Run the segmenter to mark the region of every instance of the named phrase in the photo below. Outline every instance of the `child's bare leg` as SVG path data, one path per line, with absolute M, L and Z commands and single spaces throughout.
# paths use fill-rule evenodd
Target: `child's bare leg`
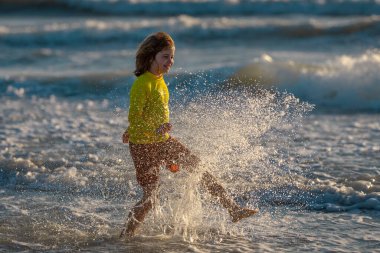
M 201 185 L 206 188 L 211 195 L 219 200 L 223 207 L 227 209 L 230 212 L 235 209 L 239 208 L 235 201 L 228 197 L 227 193 L 223 187 L 217 182 L 214 176 L 213 176 L 208 172 L 204 172 L 201 179 Z
M 213 176 L 208 172 L 204 172 L 202 176 L 201 183 L 209 192 L 211 195 L 219 200 L 223 207 L 227 209 L 231 217 L 233 222 L 236 222 L 242 219 L 250 216 L 258 212 L 257 210 L 253 210 L 245 208 L 241 208 L 234 200 L 230 198 L 225 190 L 216 180 L 214 176 Z
M 201 185 L 206 188 L 209 193 L 214 197 L 218 199 L 224 208 L 226 208 L 229 212 L 231 215 L 231 212 L 240 208 L 227 194 L 227 193 L 223 187 L 218 183 L 215 177 L 208 172 L 207 171 L 202 174 L 201 183 Z M 200 159 L 196 156 L 192 154 L 186 157 L 188 159 L 184 160 L 184 165 L 188 168 L 194 168 L 198 166 L 200 162 Z
M 215 177 L 206 171 L 202 175 L 201 181 L 201 185 L 207 189 L 210 194 L 214 197 L 218 199 L 222 206 L 227 209 L 231 217 L 233 222 L 236 222 L 244 218 L 246 218 L 258 212 L 258 210 L 254 210 L 240 207 L 233 199 L 229 197 L 226 191 L 217 181 Z M 190 154 L 182 161 L 185 166 L 189 168 L 194 168 L 198 166 L 200 162 L 200 160 L 196 155 Z
M 130 212 L 128 216 L 128 219 L 120 235 L 120 238 L 126 235 L 129 237 L 133 237 L 137 228 L 143 221 L 147 213 L 152 209 L 156 191 L 157 191 L 157 184 L 152 184 L 144 187 L 143 188 L 144 194 L 143 192 L 143 197 L 133 208 Z

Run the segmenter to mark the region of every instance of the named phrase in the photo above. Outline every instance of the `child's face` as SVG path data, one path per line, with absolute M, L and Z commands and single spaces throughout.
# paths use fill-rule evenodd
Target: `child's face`
M 174 47 L 170 48 L 164 49 L 163 50 L 156 54 L 156 55 L 152 64 L 151 69 L 156 74 L 164 74 L 168 73 L 171 67 L 174 63 L 174 59 L 175 49 Z

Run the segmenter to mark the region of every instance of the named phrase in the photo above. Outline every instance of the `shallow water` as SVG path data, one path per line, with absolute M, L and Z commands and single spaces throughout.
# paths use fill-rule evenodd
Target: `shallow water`
M 234 225 L 230 222 L 227 214 L 197 186 L 197 175 L 173 174 L 163 170 L 159 204 L 143 225 L 138 237 L 127 243 L 118 239 L 118 234 L 128 210 L 142 194 L 136 183 L 127 145 L 120 144 L 119 139 L 127 114 L 105 102 L 68 100 L 59 98 L 22 98 L 8 100 L 1 109 L 8 120 L 1 130 L 1 183 L 1 220 L 2 248 L 7 251 L 42 250 L 61 252 L 77 249 L 83 251 L 123 250 L 144 251 L 192 252 L 225 251 L 229 252 L 253 250 L 272 251 L 289 251 L 311 249 L 317 251 L 342 250 L 372 251 L 380 244 L 378 231 L 380 203 L 379 198 L 378 141 L 380 133 L 379 114 L 350 114 L 342 115 L 318 114 L 306 115 L 310 107 L 288 94 L 276 96 L 268 92 L 260 97 L 249 97 L 239 100 L 224 95 L 173 106 L 174 135 L 179 137 L 204 160 L 203 166 L 217 177 L 240 204 L 260 208 L 260 214 Z M 237 128 L 241 131 L 230 131 Z

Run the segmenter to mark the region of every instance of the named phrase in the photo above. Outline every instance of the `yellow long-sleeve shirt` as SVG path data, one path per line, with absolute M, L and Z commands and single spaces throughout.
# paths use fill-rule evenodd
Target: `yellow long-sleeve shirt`
M 130 142 L 136 144 L 146 144 L 166 141 L 169 137 L 167 133 L 164 135 L 157 134 L 156 131 L 162 124 L 169 122 L 169 91 L 163 77 L 157 77 L 148 71 L 147 71 L 136 79 L 132 86 L 130 93 L 130 104 L 128 120 L 129 120 L 129 126 L 128 130 Z

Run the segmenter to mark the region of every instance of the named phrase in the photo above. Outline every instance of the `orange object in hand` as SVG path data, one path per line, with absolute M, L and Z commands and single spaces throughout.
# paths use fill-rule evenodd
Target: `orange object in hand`
M 174 173 L 179 171 L 179 165 L 177 164 L 171 164 L 166 167 L 170 170 L 170 171 Z

